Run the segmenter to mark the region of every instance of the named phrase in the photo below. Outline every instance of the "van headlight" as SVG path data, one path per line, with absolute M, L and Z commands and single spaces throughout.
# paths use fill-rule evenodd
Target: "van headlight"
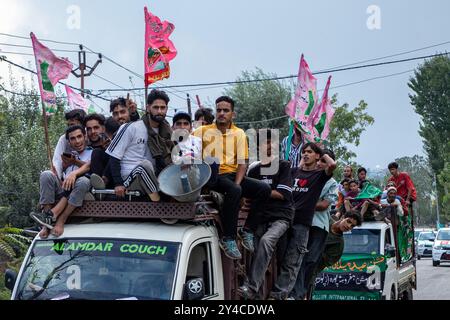
M 442 246 L 435 246 L 434 249 L 437 250 L 442 250 L 443 249 Z

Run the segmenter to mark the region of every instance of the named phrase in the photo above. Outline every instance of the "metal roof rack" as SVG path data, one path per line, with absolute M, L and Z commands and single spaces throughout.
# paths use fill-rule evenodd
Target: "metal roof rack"
M 209 196 L 202 196 L 199 201 L 187 203 L 175 202 L 141 202 L 119 201 L 85 201 L 82 207 L 77 208 L 69 217 L 98 218 L 129 219 L 168 219 L 189 220 L 199 222 L 209 220 L 213 220 L 218 218 L 218 211 L 214 206 L 214 202 L 210 200 Z

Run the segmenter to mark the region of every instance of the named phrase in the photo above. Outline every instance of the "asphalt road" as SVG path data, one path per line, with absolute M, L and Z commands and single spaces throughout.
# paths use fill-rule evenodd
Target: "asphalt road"
M 414 293 L 414 300 L 450 300 L 450 263 L 445 263 L 433 268 L 431 258 L 420 258 L 422 259 L 417 261 L 417 280 L 418 282 L 417 289 Z

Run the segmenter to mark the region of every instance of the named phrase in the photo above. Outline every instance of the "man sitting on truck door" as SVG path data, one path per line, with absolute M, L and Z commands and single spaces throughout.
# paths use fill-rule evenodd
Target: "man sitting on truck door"
M 310 301 L 315 287 L 315 280 L 318 274 L 324 269 L 333 265 L 340 260 L 344 249 L 344 242 L 343 233 L 351 231 L 355 226 L 360 226 L 362 222 L 361 217 L 357 211 L 350 211 L 345 213 L 342 219 L 330 225 L 330 231 L 327 236 L 324 249 L 316 266 L 312 276 L 309 281 L 307 297 Z
M 251 212 L 248 217 L 246 223 L 247 232 L 255 231 L 256 237 L 256 250 L 249 271 L 248 278 L 248 282 L 241 286 L 238 292 L 241 296 L 247 299 L 253 299 L 258 292 L 264 280 L 266 271 L 269 265 L 277 245 L 278 241 L 284 234 L 291 224 L 294 214 L 292 195 L 292 178 L 290 165 L 289 161 L 280 160 L 273 147 L 271 139 L 271 131 L 268 131 L 267 141 L 264 137 L 259 136 L 259 146 L 261 150 L 266 150 L 267 156 L 259 162 L 251 167 L 247 176 L 268 183 L 271 187 L 271 192 L 270 199 L 266 202 L 261 204 L 253 203 Z M 276 160 L 278 163 L 278 170 L 273 173 L 266 172 L 269 168 L 273 168 Z
M 330 213 L 331 207 L 337 200 L 337 183 L 334 178 L 330 178 L 322 189 L 318 203 L 316 205 L 312 224 L 309 233 L 307 249 L 308 251 L 304 257 L 293 292 L 290 295 L 297 300 L 303 300 L 303 299 L 307 292 L 308 286 L 316 266 L 320 259 L 322 253 L 324 249 L 326 240 L 330 225 Z M 317 162 L 317 168 L 322 170 L 326 169 L 326 163 L 323 157 Z M 323 152 L 335 161 L 335 155 L 331 150 L 325 149 Z
M 247 167 L 248 155 L 248 148 L 247 137 L 243 130 L 235 126 L 232 121 L 235 116 L 234 107 L 234 100 L 226 96 L 221 96 L 216 101 L 216 120 L 214 124 L 200 127 L 194 131 L 194 135 L 202 139 L 203 146 L 203 159 L 209 157 L 218 158 L 220 163 L 219 170 L 219 175 L 216 180 L 208 185 L 213 190 L 225 194 L 223 206 L 221 213 L 221 220 L 223 227 L 223 237 L 220 242 L 220 245 L 227 257 L 238 260 L 242 257 L 236 242 L 239 208 L 241 196 L 261 202 L 265 201 L 270 197 L 271 189 L 269 185 L 263 182 L 245 176 Z M 243 233 L 244 242 L 253 242 L 252 235 Z
M 93 149 L 86 147 L 86 136 L 84 127 L 77 125 L 69 127 L 66 131 L 66 138 L 69 142 L 70 146 L 73 150 L 72 156 L 83 162 L 83 166 L 78 166 L 74 164 L 67 167 L 64 171 L 62 186 L 55 175 L 47 171 L 42 172 L 40 178 L 40 201 L 43 211 L 39 213 L 30 213 L 31 218 L 40 224 L 45 227 L 39 235 L 44 238 L 48 236 L 48 229 L 52 229 L 52 234 L 59 236 L 63 233 L 65 221 L 76 208 L 81 206 L 86 194 L 89 190 L 90 186 L 89 179 L 83 176 L 90 170 L 90 160 Z M 58 203 L 54 206 L 55 202 L 59 199 Z
M 322 149 L 314 143 L 307 143 L 302 148 L 302 159 L 299 168 L 293 170 L 294 185 L 293 188 L 293 194 L 295 213 L 293 224 L 290 231 L 290 235 L 284 259 L 281 265 L 281 271 L 275 283 L 270 296 L 275 299 L 286 299 L 291 292 L 295 284 L 302 262 L 304 256 L 307 252 L 307 246 L 309 231 L 311 226 L 316 205 L 319 199 L 322 190 L 328 180 L 332 177 L 336 164 L 334 160 L 327 154 L 324 155 Z M 323 156 L 327 166 L 326 170 L 317 170 L 317 161 Z
M 387 192 L 387 196 L 386 198 L 381 200 L 381 204 L 382 210 L 387 219 L 391 220 L 391 219 L 395 218 L 395 216 L 391 216 L 392 213 L 396 214 L 398 217 L 402 217 L 404 214 L 403 208 L 401 203 L 399 199 L 397 199 L 397 189 L 392 186 L 388 188 Z M 394 211 L 391 211 L 393 207 Z
M 115 194 L 119 197 L 124 197 L 127 190 L 142 192 L 149 197 L 151 201 L 160 201 L 159 186 L 155 173 L 157 168 L 165 163 L 167 154 L 170 156 L 170 150 L 167 149 L 166 138 L 170 139 L 171 131 L 165 119 L 167 111 L 167 105 L 170 99 L 165 92 L 153 89 L 148 96 L 147 101 L 147 114 L 143 116 L 143 120 L 127 123 L 121 126 L 118 132 L 108 148 L 106 152 L 110 157 L 110 163 L 112 176 L 115 187 Z

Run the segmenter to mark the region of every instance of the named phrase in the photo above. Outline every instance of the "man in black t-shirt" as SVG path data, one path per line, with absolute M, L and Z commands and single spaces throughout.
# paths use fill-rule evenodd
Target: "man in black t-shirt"
M 249 177 L 268 183 L 271 187 L 271 192 L 270 199 L 263 203 L 253 203 L 251 212 L 248 217 L 246 223 L 246 232 L 255 232 L 256 251 L 251 264 L 248 276 L 248 282 L 239 288 L 238 292 L 243 298 L 250 299 L 254 298 L 261 286 L 265 277 L 265 273 L 269 265 L 278 242 L 292 223 L 294 212 L 292 198 L 292 179 L 290 162 L 281 160 L 277 157 L 273 156 L 270 132 L 268 130 L 268 136 L 266 141 L 260 141 L 259 148 L 266 151 L 268 158 L 262 160 L 255 165 L 251 167 L 248 173 Z
M 316 204 L 319 199 L 322 190 L 326 182 L 332 177 L 336 164 L 329 156 L 323 153 L 322 149 L 313 143 L 307 143 L 302 148 L 302 159 L 299 168 L 293 169 L 292 174 L 294 181 L 293 189 L 292 190 L 295 212 L 293 224 L 288 241 L 287 250 L 281 265 L 281 270 L 270 295 L 273 299 L 286 299 L 294 287 L 302 262 L 304 256 L 307 251 L 307 245 L 310 227 L 312 222 Z M 316 170 L 317 162 L 322 156 L 328 167 L 324 170 Z

